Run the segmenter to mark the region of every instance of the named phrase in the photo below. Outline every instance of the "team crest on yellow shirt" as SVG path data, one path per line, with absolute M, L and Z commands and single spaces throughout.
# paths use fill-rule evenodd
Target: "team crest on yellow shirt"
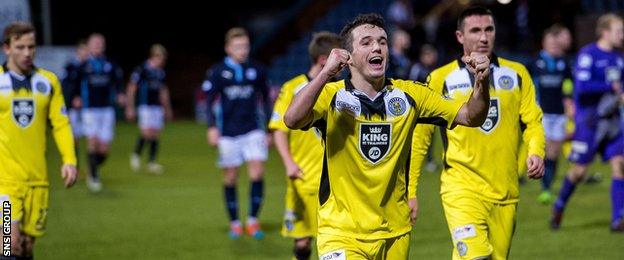
M 371 163 L 375 164 L 382 160 L 387 154 L 390 149 L 391 143 L 391 124 L 387 123 L 361 123 L 359 131 L 359 149 L 362 155 Z
M 506 75 L 502 75 L 498 80 L 498 83 L 499 87 L 503 89 L 508 90 L 512 88 L 514 84 L 513 80 L 510 76 Z
M 399 116 L 405 113 L 406 109 L 406 103 L 404 99 L 400 97 L 394 97 L 389 100 L 387 105 L 388 107 L 388 111 L 395 116 Z
M 35 111 L 34 104 L 34 100 L 31 98 L 17 98 L 13 100 L 12 109 L 13 118 L 16 124 L 22 128 L 26 128 L 31 125 L 33 120 Z
M 488 134 L 492 132 L 496 127 L 498 124 L 500 120 L 500 109 L 499 102 L 498 98 L 492 97 L 490 99 L 490 106 L 489 108 L 487 117 L 483 124 L 479 128 L 484 132 Z

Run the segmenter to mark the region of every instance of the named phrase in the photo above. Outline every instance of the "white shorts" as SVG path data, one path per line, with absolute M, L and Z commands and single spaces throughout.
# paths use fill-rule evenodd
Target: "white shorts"
M 82 110 L 82 119 L 84 135 L 89 138 L 98 138 L 101 142 L 110 143 L 112 140 L 114 135 L 115 119 L 115 113 L 114 108 L 110 107 L 103 107 L 101 108 L 86 108 Z
M 564 141 L 566 136 L 566 129 L 567 119 L 565 115 L 561 114 L 544 114 L 542 121 L 545 133 L 546 139 L 552 141 Z
M 79 109 L 71 108 L 69 111 L 69 115 L 70 123 L 72 130 L 72 131 L 74 138 L 79 138 L 84 136 L 84 134 L 81 117 L 81 110 Z
M 218 164 L 220 168 L 231 168 L 240 166 L 243 162 L 250 161 L 266 161 L 268 156 L 268 146 L 266 142 L 266 133 L 262 130 L 254 130 L 248 133 L 234 137 L 221 136 L 218 146 L 220 157 Z
M 148 105 L 140 105 L 138 108 L 138 122 L 140 129 L 155 129 L 159 130 L 163 128 L 164 122 L 164 111 L 162 106 Z

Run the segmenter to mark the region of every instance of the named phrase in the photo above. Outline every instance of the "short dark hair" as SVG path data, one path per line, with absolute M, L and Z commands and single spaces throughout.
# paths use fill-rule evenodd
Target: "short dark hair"
M 547 36 L 548 35 L 558 36 L 561 33 L 567 30 L 568 30 L 564 25 L 557 23 L 556 23 L 547 28 L 543 33 L 543 37 Z
M 334 33 L 326 31 L 321 31 L 313 34 L 313 38 L 308 46 L 308 50 L 310 58 L 312 63 L 316 63 L 318 59 L 321 55 L 325 55 L 329 56 L 332 49 L 340 47 L 341 41 L 340 37 Z
M 369 13 L 367 14 L 361 14 L 356 17 L 353 21 L 345 25 L 341 31 L 340 35 L 342 42 L 342 48 L 348 50 L 350 53 L 352 50 L 352 46 L 353 38 L 351 33 L 353 29 L 361 25 L 368 24 L 376 26 L 382 28 L 385 32 L 385 24 L 384 20 L 382 16 L 376 13 Z
M 22 22 L 18 21 L 19 22 L 14 22 L 10 24 L 5 28 L 3 36 L 3 44 L 10 45 L 11 41 L 11 39 L 15 37 L 19 39 L 22 36 L 26 34 L 33 33 L 35 32 L 35 27 L 31 24 L 26 22 Z
M 468 17 L 476 15 L 481 16 L 491 16 L 494 21 L 494 16 L 492 12 L 488 9 L 484 7 L 478 6 L 473 6 L 467 8 L 461 12 L 458 18 L 457 23 L 457 29 L 458 31 L 462 31 L 464 24 L 465 19 Z

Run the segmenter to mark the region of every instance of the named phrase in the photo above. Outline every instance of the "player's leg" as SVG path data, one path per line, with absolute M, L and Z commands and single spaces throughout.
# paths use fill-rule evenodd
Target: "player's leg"
M 147 141 L 146 134 L 144 133 L 145 125 L 147 121 L 147 107 L 143 105 L 139 105 L 137 110 L 138 110 L 137 118 L 138 124 L 140 131 L 134 150 L 130 157 L 130 166 L 133 171 L 137 171 L 140 169 L 141 163 L 140 157 L 144 146 Z
M 37 237 L 41 237 L 44 233 L 47 220 L 48 201 L 49 191 L 47 187 L 28 187 L 24 197 L 24 210 L 23 221 L 21 226 L 22 236 L 22 256 L 32 258 L 35 239 Z
M 452 259 L 486 259 L 491 256 L 493 249 L 489 241 L 488 227 L 486 221 L 489 216 L 492 205 L 492 203 L 482 201 L 473 195 L 464 193 L 444 193 L 442 197 L 443 206 L 447 222 L 452 239 L 454 250 L 453 248 Z
M 21 228 L 21 224 L 24 214 L 24 198 L 25 186 L 21 185 L 16 185 L 12 183 L 6 183 L 0 182 L 0 202 L 4 206 L 5 202 L 9 202 L 11 209 L 11 257 L 22 256 L 23 254 L 22 242 L 23 238 Z
M 89 164 L 87 177 L 86 181 L 87 183 L 87 187 L 92 191 L 98 191 L 101 189 L 101 185 L 99 182 L 99 175 L 97 171 L 97 158 L 98 136 L 98 132 L 101 127 L 100 121 L 101 123 L 100 115 L 97 109 L 91 108 L 84 108 L 81 115 L 83 126 L 84 133 L 87 139 L 88 164 Z
M 564 210 L 571 196 L 574 192 L 578 183 L 579 183 L 584 179 L 587 174 L 588 165 L 592 162 L 598 147 L 594 142 L 595 131 L 591 128 L 580 124 L 576 124 L 574 136 L 571 145 L 572 150 L 569 157 L 569 161 L 573 163 L 566 175 L 563 181 L 558 197 L 553 205 L 552 214 L 550 220 L 550 225 L 551 229 L 558 229 L 560 226 Z
M 410 233 L 405 234 L 391 239 L 386 239 L 386 242 L 383 247 L 384 251 L 383 255 L 380 259 L 392 260 L 395 259 L 408 259 L 409 255 Z
M 317 220 L 316 215 L 317 211 L 318 197 L 317 193 L 308 193 L 299 191 L 293 180 L 287 179 L 287 188 L 285 202 L 285 207 L 284 224 L 282 230 L 282 235 L 288 237 L 294 238 L 295 244 L 293 248 L 295 259 L 309 259 L 311 252 L 311 246 L 313 238 L 316 234 L 317 230 Z
M 237 198 L 237 193 L 236 188 L 238 172 L 240 166 L 243 162 L 243 160 L 241 148 L 237 142 L 238 137 L 230 137 L 222 136 L 219 140 L 218 146 L 219 154 L 219 166 L 222 170 L 223 174 L 223 178 L 224 200 L 230 223 L 230 229 L 229 234 L 230 238 L 235 239 L 239 238 L 242 234 L 242 226 L 239 219 L 238 210 L 239 206 Z
M 611 230 L 613 231 L 624 232 L 624 154 L 624 139 L 622 135 L 620 135 L 606 145 L 606 146 L 603 158 L 609 161 L 611 167 L 612 173 L 611 195 L 612 211 Z
M 264 163 L 268 157 L 268 149 L 266 141 L 266 135 L 264 131 L 260 130 L 254 130 L 244 135 L 243 139 L 243 155 L 248 167 L 248 173 L 251 181 L 250 194 L 250 209 L 249 216 L 246 223 L 247 233 L 257 239 L 263 238 L 264 234 L 261 229 L 258 217 L 263 200 L 264 194 L 264 184 L 263 180 L 264 170 Z
M 164 124 L 164 109 L 160 106 L 150 106 L 149 109 L 148 121 L 146 124 L 146 134 L 150 141 L 148 161 L 148 171 L 157 174 L 162 173 L 163 169 L 162 165 L 161 165 L 156 162 L 157 152 L 158 154 L 159 140 L 160 132 Z
M 517 202 L 512 204 L 498 204 L 493 206 L 488 219 L 487 222 L 489 229 L 489 240 L 493 248 L 492 259 L 508 259 L 509 252 L 511 245 L 512 238 L 514 233 L 516 221 Z
M 563 141 L 565 138 L 565 126 L 567 121 L 565 115 L 549 114 L 544 114 L 543 123 L 546 134 L 546 147 L 545 170 L 544 176 L 541 180 L 542 186 L 542 192 L 538 198 L 538 201 L 543 204 L 549 204 L 554 200 L 554 196 L 551 191 L 552 182 L 555 178 L 557 167 L 557 162 Z
M 296 260 L 306 260 L 310 259 L 311 251 L 312 237 L 303 237 L 305 238 L 301 238 L 295 239 L 294 244 L 295 242 L 294 249 L 294 256 Z

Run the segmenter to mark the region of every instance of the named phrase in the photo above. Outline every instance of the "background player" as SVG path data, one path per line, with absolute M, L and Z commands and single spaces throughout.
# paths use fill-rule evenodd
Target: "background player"
M 624 232 L 624 173 L 623 169 L 624 157 L 624 139 L 622 132 L 618 103 L 622 94 L 622 80 L 621 75 L 624 68 L 624 60 L 616 48 L 621 48 L 624 37 L 624 25 L 621 17 L 611 14 L 605 14 L 598 19 L 596 30 L 598 41 L 582 48 L 578 55 L 574 74 L 575 126 L 575 131 L 572 143 L 572 151 L 568 159 L 573 163 L 564 180 L 558 197 L 554 205 L 550 223 L 551 229 L 559 229 L 565 207 L 576 186 L 586 176 L 588 167 L 597 152 L 601 152 L 603 161 L 609 161 L 612 172 L 612 181 L 611 192 L 612 210 L 611 231 Z
M 557 162 L 563 142 L 566 138 L 566 126 L 567 122 L 564 103 L 570 102 L 564 99 L 571 99 L 564 95 L 564 85 L 571 84 L 571 69 L 566 56 L 564 42 L 560 39 L 563 34 L 569 34 L 568 29 L 559 24 L 555 24 L 544 31 L 542 42 L 542 49 L 536 59 L 530 64 L 529 69 L 535 85 L 539 104 L 544 114 L 542 122 L 546 136 L 546 148 L 545 171 L 544 176 L 541 181 L 542 185 L 542 191 L 537 200 L 543 204 L 549 204 L 554 200 L 554 196 L 550 190 L 556 174 L 557 166 Z
M 76 85 L 80 66 L 85 62 L 88 57 L 88 49 L 85 40 L 79 40 L 76 46 L 76 57 L 65 65 L 65 74 L 62 80 L 62 86 L 65 105 L 70 108 L 69 111 L 69 117 L 73 135 L 77 160 L 79 158 L 78 153 L 79 155 L 80 138 L 84 136 L 81 121 L 81 115 L 79 107 L 79 104 L 74 104 L 74 98 L 76 96 L 78 85 Z
M 332 49 L 340 47 L 340 37 L 334 33 L 326 32 L 314 33 L 308 49 L 312 65 L 306 74 L 301 74 L 287 82 L 283 85 L 279 96 L 275 104 L 269 128 L 273 130 L 275 145 L 283 161 L 288 179 L 285 201 L 285 210 L 284 223 L 281 234 L 295 239 L 294 255 L 297 260 L 308 259 L 311 253 L 311 242 L 317 231 L 317 216 L 318 190 L 322 168 L 323 150 L 320 132 L 316 129 L 310 129 L 306 131 L 291 130 L 283 123 L 283 117 L 293 97 L 306 86 L 309 81 L 317 76 L 324 66 Z
M 264 163 L 268 156 L 268 144 L 271 136 L 265 132 L 264 126 L 271 114 L 271 109 L 266 76 L 264 69 L 248 59 L 250 48 L 249 36 L 243 28 L 232 28 L 225 34 L 225 51 L 227 55 L 223 61 L 213 66 L 209 71 L 202 87 L 206 93 L 208 102 L 208 125 L 207 136 L 209 144 L 218 147 L 220 156 L 219 165 L 223 172 L 225 203 L 230 217 L 230 238 L 237 239 L 242 233 L 242 227 L 238 215 L 238 203 L 236 189 L 238 171 L 243 162 L 247 162 L 249 176 L 251 180 L 250 199 L 251 206 L 248 218 L 246 222 L 246 230 L 249 235 L 257 239 L 263 238 L 264 234 L 261 229 L 257 218 L 263 198 L 263 183 Z M 220 97 L 220 106 L 221 116 L 218 121 L 212 110 L 212 105 L 216 97 Z M 266 121 L 259 120 L 258 105 L 258 98 L 262 99 L 263 110 Z
M 529 178 L 541 178 L 544 171 L 543 159 L 545 142 L 544 137 L 544 130 L 541 123 L 542 113 L 536 101 L 534 88 L 530 75 L 523 65 L 497 56 L 493 53 L 496 31 L 493 14 L 488 9 L 481 7 L 469 7 L 458 16 L 456 38 L 463 48 L 463 54 L 477 53 L 491 57 L 490 107 L 485 123 L 478 128 L 468 128 L 459 126 L 452 130 L 440 129 L 445 145 L 443 157 L 444 170 L 442 174 L 440 191 L 444 210 L 454 249 L 452 254 L 454 259 L 507 259 L 515 227 L 516 211 L 519 195 L 517 172 L 518 166 L 518 147 L 521 138 L 527 145 L 528 157 L 526 161 Z M 459 102 L 466 100 L 473 91 L 470 87 L 473 80 L 466 70 L 467 66 L 462 61 L 456 60 L 433 71 L 430 75 L 429 86 L 439 93 Z M 428 125 L 418 125 L 414 133 L 412 167 L 413 185 L 417 185 L 418 176 L 427 150 L 427 144 L 434 129 Z M 411 206 L 417 206 L 415 186 L 411 186 L 409 192 Z
M 84 133 L 88 140 L 88 149 L 89 173 L 87 176 L 87 187 L 94 192 L 99 192 L 102 188 L 99 171 L 99 169 L 106 159 L 109 153 L 110 143 L 114 137 L 115 117 L 114 101 L 116 96 L 117 103 L 121 105 L 125 104 L 125 96 L 123 92 L 122 72 L 121 68 L 111 61 L 105 55 L 106 44 L 104 36 L 98 33 L 95 33 L 89 36 L 87 43 L 89 53 L 89 57 L 85 63 L 80 67 L 76 84 L 80 86 L 78 93 L 79 98 L 76 104 L 82 107 L 82 121 Z
M 53 73 L 33 65 L 36 47 L 35 30 L 32 25 L 20 22 L 13 22 L 5 28 L 3 36 L 3 49 L 8 59 L 0 70 L 0 85 L 9 87 L 2 90 L 0 97 L 0 153 L 0 202 L 10 201 L 11 207 L 11 256 L 7 256 L 8 259 L 32 259 L 35 238 L 44 235 L 48 205 L 48 183 L 46 159 L 46 139 L 48 127 L 52 127 L 52 134 L 62 158 L 61 173 L 67 188 L 73 185 L 77 176 L 75 152 L 72 135 L 59 81 Z
M 147 166 L 148 172 L 159 174 L 163 172 L 163 167 L 156 162 L 156 158 L 159 142 L 159 136 L 164 124 L 164 119 L 171 120 L 173 115 L 171 107 L 169 91 L 165 83 L 165 74 L 164 67 L 166 63 L 167 55 L 167 50 L 160 44 L 151 45 L 149 57 L 145 62 L 134 70 L 130 77 L 130 81 L 127 86 L 127 103 L 125 112 L 127 120 L 133 121 L 137 116 L 135 108 L 135 99 L 138 99 L 138 121 L 140 132 L 134 152 L 130 155 L 130 165 L 132 170 L 137 171 L 141 168 L 141 160 L 140 156 L 145 143 L 149 143 L 149 156 Z

